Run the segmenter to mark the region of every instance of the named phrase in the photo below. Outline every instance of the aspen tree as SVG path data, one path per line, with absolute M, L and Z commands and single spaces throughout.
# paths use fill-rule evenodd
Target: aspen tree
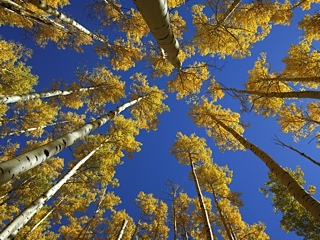
M 215 215 L 215 225 L 220 226 L 219 231 L 225 239 L 229 239 L 230 240 L 246 238 L 251 239 L 261 239 L 270 240 L 269 236 L 264 231 L 265 225 L 260 222 L 252 225 L 245 222 L 242 218 L 239 207 L 243 205 L 241 200 L 239 198 L 239 193 L 232 192 L 229 186 L 232 180 L 232 171 L 229 170 L 227 166 L 219 166 L 216 164 L 211 162 L 207 162 L 198 168 L 199 181 L 202 188 L 207 192 L 211 193 L 213 197 L 213 201 L 217 212 Z
M 305 189 L 291 177 L 287 171 L 286 171 L 280 166 L 265 152 L 252 143 L 245 139 L 242 135 L 241 127 L 237 121 L 229 122 L 222 119 L 220 114 L 219 116 L 215 110 L 215 107 L 206 100 L 204 100 L 202 104 L 194 104 L 190 109 L 189 115 L 197 125 L 202 126 L 206 128 L 208 134 L 219 141 L 219 138 L 215 137 L 216 136 L 209 134 L 213 131 L 214 133 L 216 128 L 221 128 L 228 132 L 234 139 L 234 141 L 238 141 L 237 145 L 241 144 L 243 148 L 248 149 L 264 162 L 269 169 L 276 177 L 288 190 L 292 196 L 294 196 L 297 201 L 314 216 L 315 219 L 320 219 L 320 203 L 304 190 Z
M 74 167 L 70 169 L 68 173 L 55 184 L 54 186 L 44 193 L 34 201 L 24 210 L 12 221 L 1 231 L 0 235 L 0 239 L 7 239 L 8 237 L 13 238 L 27 222 L 31 219 L 33 215 L 37 213 L 43 206 L 60 188 L 64 183 L 66 183 L 79 168 L 86 161 L 97 151 L 103 146 L 103 142 L 101 145 L 90 152 L 87 156 L 77 163 Z
M 178 58 L 179 48 L 179 44 L 173 33 L 170 23 L 170 18 L 168 12 L 168 6 L 165 0 L 154 1 L 150 2 L 146 2 L 139 0 L 134 0 L 134 2 L 149 28 L 152 34 L 158 43 L 160 48 L 164 49 L 167 55 L 168 59 L 175 68 L 180 69 L 182 64 Z
M 56 154 L 60 152 L 67 147 L 71 145 L 76 141 L 85 136 L 97 128 L 100 127 L 115 116 L 119 114 L 128 107 L 140 101 L 142 97 L 137 99 L 130 102 L 126 103 L 112 111 L 92 122 L 86 124 L 82 127 L 78 129 L 64 135 L 50 142 L 45 145 L 28 152 L 12 159 L 4 162 L 0 163 L 0 169 L 2 173 L 1 183 L 4 183 L 15 177 L 20 174 L 27 171 L 33 167 L 38 165 Z
M 282 184 L 272 172 L 269 173 L 269 180 L 265 183 L 265 187 L 259 189 L 264 195 L 272 200 L 275 213 L 281 213 L 282 216 L 280 221 L 281 227 L 285 232 L 295 232 L 298 236 L 302 236 L 305 239 L 315 239 L 319 236 L 320 230 L 320 225 L 318 221 L 296 200 Z M 288 168 L 284 169 L 301 185 L 305 185 L 306 181 L 304 179 L 304 173 L 298 165 L 295 170 L 293 170 Z M 315 187 L 310 185 L 308 191 L 311 195 L 315 193 Z
M 37 7 L 42 10 L 49 14 L 51 14 L 70 25 L 76 28 L 80 31 L 86 34 L 92 38 L 93 39 L 101 42 L 108 45 L 109 44 L 107 40 L 104 39 L 104 38 L 93 33 L 89 30 L 85 28 L 85 27 L 78 23 L 74 20 L 68 17 L 64 14 L 58 11 L 57 9 L 53 8 L 44 2 L 40 0 L 30 0 L 29 2 Z
M 167 220 L 168 211 L 168 207 L 163 201 L 159 200 L 152 195 L 154 194 L 145 194 L 144 192 L 140 192 L 135 200 L 136 205 L 140 209 L 141 213 L 137 223 L 136 230 L 135 234 L 131 235 L 131 239 L 134 239 L 135 235 L 142 239 L 167 239 L 168 237 L 169 229 L 166 224 Z
M 108 236 L 107 240 L 119 240 L 120 235 L 123 225 L 124 221 L 128 221 L 122 235 L 122 239 L 130 239 L 134 232 L 135 226 L 134 220 L 127 214 L 125 210 L 120 210 L 122 211 L 117 211 L 113 212 L 110 218 L 106 220 L 107 224 L 105 231 L 107 233 L 104 235 Z
M 204 202 L 204 198 L 200 187 L 197 174 L 195 168 L 195 164 L 201 163 L 203 164 L 208 161 L 211 161 L 211 150 L 206 147 L 205 139 L 200 138 L 193 134 L 189 137 L 181 133 L 177 133 L 177 139 L 173 145 L 172 149 L 170 151 L 171 154 L 175 155 L 179 162 L 183 164 L 191 166 L 191 173 L 195 186 L 198 196 L 198 198 L 202 215 L 202 219 L 205 231 L 205 234 L 208 239 L 214 239 L 214 235 L 212 229 L 208 213 L 207 207 Z
M 188 239 L 191 233 L 193 225 L 192 219 L 190 219 L 190 214 L 191 204 L 192 200 L 186 193 L 180 192 L 175 200 L 175 212 L 177 224 L 177 235 L 181 237 L 181 239 L 185 239 L 184 240 Z

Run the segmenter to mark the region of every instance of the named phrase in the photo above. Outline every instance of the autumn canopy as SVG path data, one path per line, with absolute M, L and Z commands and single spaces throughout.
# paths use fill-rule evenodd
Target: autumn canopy
M 71 1 L 65 0 L 0 0 L 0 239 L 229 239 L 272 239 L 284 236 L 268 230 L 268 222 L 291 236 L 306 239 L 320 239 L 320 208 L 319 195 L 311 176 L 320 163 L 310 155 L 320 147 L 320 134 L 317 128 L 320 123 L 320 43 L 320 25 L 319 0 L 260 1 L 220 0 L 135 0 L 131 1 L 111 0 Z M 242 215 L 242 209 L 251 209 L 258 202 L 262 213 L 266 207 L 273 208 L 278 216 L 271 219 L 259 219 L 260 213 Z M 238 185 L 232 181 L 237 178 L 237 172 L 250 176 L 259 174 L 260 180 L 251 178 L 249 182 L 260 184 L 253 194 L 245 181 Z M 147 192 L 138 182 L 150 183 L 154 189 L 161 188 L 153 184 L 159 173 L 164 178 L 162 196 L 155 192 Z M 274 30 L 288 28 L 296 38 L 286 38 L 278 33 L 276 43 L 269 42 Z M 295 156 L 299 162 L 287 164 L 282 153 L 275 154 L 274 147 Z M 275 48 L 279 53 L 274 61 L 283 62 L 273 69 L 268 57 Z M 267 197 L 267 204 L 250 196 L 257 193 Z M 248 165 L 243 156 L 260 164 L 258 169 Z M 149 143 L 142 140 L 152 136 L 152 149 L 144 149 Z M 264 46 L 253 61 L 254 49 Z M 151 165 L 139 163 L 138 158 L 145 158 Z M 239 191 L 251 202 L 247 206 Z M 255 129 L 260 121 L 267 125 Z M 234 160 L 242 166 L 232 168 Z M 222 159 L 230 153 L 233 159 Z M 123 170 L 127 164 L 132 164 L 129 169 Z M 135 196 L 131 198 L 131 190 L 135 190 Z M 59 76 L 54 76 L 54 65 Z M 239 71 L 247 72 L 244 78 Z M 39 55 L 43 60 L 34 58 Z M 304 178 L 305 170 L 308 183 Z

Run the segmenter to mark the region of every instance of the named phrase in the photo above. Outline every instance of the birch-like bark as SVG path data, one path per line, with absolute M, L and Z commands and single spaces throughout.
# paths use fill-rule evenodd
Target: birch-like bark
M 62 31 L 67 32 L 69 32 L 69 30 L 67 29 L 62 25 L 56 22 L 49 18 L 38 14 L 10 0 L 0 0 L 0 5 L 4 7 L 4 9 L 14 14 L 16 14 L 25 17 L 25 18 L 37 23 L 42 24 L 46 24 L 51 25 L 57 28 Z
M 304 91 L 294 92 L 296 91 L 290 92 L 265 92 L 250 90 L 240 90 L 233 88 L 222 88 L 222 90 L 230 91 L 238 93 L 254 95 L 262 97 L 271 98 L 305 98 L 320 99 L 320 92 L 318 91 Z
M 34 99 L 38 99 L 47 98 L 58 96 L 64 96 L 76 93 L 83 92 L 91 91 L 99 88 L 102 86 L 93 86 L 91 87 L 87 87 L 74 90 L 58 90 L 45 92 L 35 93 L 16 95 L 0 95 L 0 103 L 6 104 L 13 103 L 21 101 L 26 101 Z
M 40 0 L 29 0 L 29 2 L 45 12 L 54 16 L 70 25 L 74 27 L 85 34 L 89 36 L 93 39 L 101 42 L 110 46 L 110 45 L 106 39 L 104 39 L 96 34 L 93 33 L 89 30 L 74 20 L 70 18 L 56 9 L 48 5 L 44 2 Z
M 128 222 L 128 220 L 124 219 L 122 225 L 121 229 L 118 236 L 117 240 L 121 240 L 123 236 L 126 226 Z
M 213 116 L 214 121 L 219 125 L 234 136 L 244 147 L 248 149 L 263 161 L 269 169 L 277 178 L 288 190 L 293 197 L 307 210 L 311 213 L 316 220 L 320 221 L 320 205 L 319 201 L 314 198 L 308 193 L 306 192 L 304 188 L 297 183 L 293 177 L 278 164 L 266 153 L 262 150 L 247 140 L 231 128 L 227 126 L 222 122 Z
M 4 228 L 0 234 L 0 240 L 13 239 L 27 222 L 35 215 L 52 196 L 60 189 L 62 185 L 66 183 L 76 172 L 91 156 L 103 146 L 103 144 L 109 140 L 109 137 L 106 141 L 92 151 L 85 157 L 78 162 L 75 166 L 71 168 L 67 174 L 63 177 L 50 189 L 44 193 L 34 201 L 23 211 L 12 221 Z
M 0 138 L 3 138 L 14 135 L 19 135 L 23 133 L 28 132 L 34 131 L 48 127 L 49 127 L 65 123 L 70 122 L 68 121 L 60 121 L 62 122 L 57 122 L 50 124 L 34 128 L 29 128 L 24 130 L 20 130 L 7 133 L 0 133 Z
M 158 43 L 160 48 L 164 49 L 166 51 L 168 60 L 171 62 L 173 66 L 179 70 L 181 69 L 181 63 L 178 58 L 179 48 L 179 44 L 176 38 L 174 37 L 172 29 L 170 25 L 170 21 L 168 8 L 166 0 L 151 0 L 147 1 L 143 0 L 134 0 L 134 2 L 145 21 L 149 28 L 153 36 Z
M 213 233 L 210 222 L 208 214 L 201 190 L 199 183 L 194 167 L 193 163 L 190 156 L 190 163 L 192 174 L 194 179 L 195 185 L 199 200 L 200 204 L 201 212 L 202 210 L 202 215 L 204 222 L 204 227 L 206 231 L 207 239 L 213 240 L 215 239 Z
M 227 235 L 229 239 L 230 240 L 237 240 L 236 236 L 233 233 L 232 229 L 230 229 L 226 221 L 226 219 L 221 209 L 216 196 L 214 189 L 212 187 L 212 191 L 215 204 L 217 210 L 225 230 Z
M 34 225 L 27 234 L 24 234 L 26 235 L 22 238 L 24 239 L 28 238 L 26 237 L 28 236 L 43 222 L 47 219 L 52 212 L 65 200 L 63 199 L 61 200 L 53 207 L 51 209 L 41 220 L 37 222 L 38 223 Z
M 102 126 L 107 122 L 112 119 L 117 115 L 118 115 L 127 108 L 135 104 L 140 101 L 144 97 L 139 97 L 139 98 L 126 103 L 118 107 L 114 110 L 109 112 L 101 117 L 91 122 L 86 124 L 80 128 L 64 135 L 40 147 L 34 149 L 18 156 L 12 159 L 0 163 L 0 185 L 38 165 L 52 157 L 60 152 L 64 149 L 73 144 L 77 141 L 86 136 L 96 129 Z

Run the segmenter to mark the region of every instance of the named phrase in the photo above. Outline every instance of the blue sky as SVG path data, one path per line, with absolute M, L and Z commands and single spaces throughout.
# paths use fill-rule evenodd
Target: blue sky
M 124 209 L 135 218 L 138 213 L 133 202 L 139 192 L 151 193 L 160 198 L 165 199 L 166 195 L 162 192 L 167 178 L 184 187 L 184 191 L 192 197 L 196 195 L 193 182 L 188 180 L 189 167 L 180 165 L 174 157 L 168 152 L 176 138 L 176 132 L 187 134 L 195 133 L 199 136 L 206 137 L 205 130 L 195 126 L 187 115 L 188 111 L 188 106 L 184 100 L 176 101 L 175 94 L 169 93 L 166 102 L 171 110 L 160 116 L 160 123 L 157 131 L 147 132 L 143 130 L 137 138 L 143 144 L 139 153 L 135 153 L 133 159 L 123 159 L 124 164 L 118 167 L 116 176 L 119 180 L 120 187 L 112 190 L 121 197 L 123 203 L 116 208 Z M 243 193 L 242 198 L 245 206 L 240 210 L 245 221 L 251 224 L 260 221 L 264 222 L 267 227 L 266 231 L 272 239 L 286 240 L 301 239 L 293 234 L 287 234 L 280 229 L 279 216 L 274 215 L 270 200 L 265 198 L 258 190 L 267 180 L 267 168 L 264 163 L 249 151 L 243 152 L 220 152 L 214 143 L 213 139 L 207 138 L 207 144 L 212 149 L 214 161 L 221 165 L 228 165 L 234 174 L 231 190 Z M 17 41 L 28 47 L 33 49 L 33 55 L 27 64 L 32 66 L 32 72 L 39 76 L 39 84 L 34 90 L 42 91 L 48 88 L 53 79 L 75 80 L 74 69 L 84 63 L 91 69 L 99 63 L 108 64 L 107 59 L 99 60 L 94 51 L 92 46 L 86 46 L 83 53 L 77 53 L 70 49 L 58 50 L 51 42 L 45 48 L 41 48 L 32 41 L 24 38 L 23 30 L 1 26 L 0 33 L 4 39 Z M 291 26 L 274 26 L 269 36 L 262 42 L 256 43 L 252 50 L 252 56 L 242 59 L 228 59 L 217 61 L 217 65 L 226 63 L 222 70 L 213 72 L 217 80 L 228 86 L 241 88 L 243 83 L 247 80 L 248 72 L 253 66 L 261 52 L 267 52 L 267 58 L 271 64 L 273 70 L 281 70 L 283 66 L 281 59 L 286 56 L 286 52 L 292 43 L 298 43 L 301 32 L 297 30 L 297 22 L 302 19 L 301 10 L 295 12 Z M 299 164 L 305 173 L 305 178 L 308 184 L 319 186 L 319 170 L 313 165 L 292 152 L 275 145 L 273 141 L 275 134 L 282 140 L 300 149 L 304 152 L 316 158 L 317 154 L 314 141 L 309 144 L 307 140 L 303 140 L 298 143 L 294 143 L 291 136 L 282 134 L 274 118 L 268 119 L 252 114 L 243 114 L 241 119 L 252 125 L 245 131 L 244 136 L 272 156 L 280 165 L 294 168 Z M 71 5 L 65 8 L 64 12 L 73 16 L 91 30 L 95 30 L 96 24 L 85 19 L 84 5 L 72 0 Z M 127 73 L 121 72 L 115 72 L 116 75 L 121 75 L 123 80 L 129 82 L 128 76 L 135 71 L 146 71 L 144 62 L 139 64 Z M 239 103 L 234 99 L 228 97 L 220 103 L 226 108 L 230 107 L 234 111 L 239 111 Z M 155 79 L 152 83 L 163 87 L 169 78 Z M 319 6 L 313 6 L 311 12 L 319 10 Z M 12 138 L 22 143 L 25 138 Z M 155 41 L 150 35 L 145 40 Z M 103 132 L 107 131 L 106 126 L 99 131 Z M 316 193 L 315 197 L 320 200 L 320 194 Z M 7 139 L 3 139 L 0 143 L 4 144 Z M 206 92 L 204 86 L 201 92 Z M 213 63 L 216 59 L 209 60 Z

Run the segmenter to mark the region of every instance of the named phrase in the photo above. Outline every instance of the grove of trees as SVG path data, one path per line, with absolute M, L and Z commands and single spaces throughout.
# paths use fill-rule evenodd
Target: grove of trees
M 247 240 L 288 239 L 320 239 L 320 196 L 317 192 L 319 162 L 316 152 L 320 146 L 320 134 L 317 128 L 320 124 L 320 9 L 318 0 L 290 0 L 280 1 L 258 0 L 150 0 L 146 1 L 98 0 L 85 1 L 53 0 L 0 0 L 0 239 L 208 239 Z

